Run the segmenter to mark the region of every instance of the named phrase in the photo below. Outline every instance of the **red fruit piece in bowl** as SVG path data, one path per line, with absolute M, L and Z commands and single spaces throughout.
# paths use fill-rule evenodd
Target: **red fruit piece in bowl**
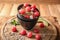
M 41 40 L 41 36 L 38 34 L 35 35 L 36 40 Z
M 17 31 L 16 27 L 13 27 L 12 30 L 12 32 L 17 32 Z
M 40 13 L 37 11 L 36 13 L 35 11 L 33 15 L 36 17 L 40 16 Z
M 29 19 L 31 17 L 28 15 L 24 15 L 25 18 Z
M 39 30 L 38 29 L 34 29 L 35 34 L 36 33 L 39 33 Z
M 20 9 L 19 12 L 21 14 L 25 14 L 25 10 L 24 9 Z
M 23 30 L 19 33 L 22 35 L 26 35 L 26 33 L 27 35 L 26 30 Z
M 31 8 L 36 8 L 36 5 L 31 5 Z
M 32 36 L 32 32 L 29 32 L 27 35 L 28 38 L 31 38 Z
M 31 11 L 31 7 L 27 6 L 29 7 L 26 7 L 26 11 L 29 12 Z
M 36 7 L 36 5 L 33 5 L 30 7 L 35 9 Z
M 40 28 L 44 28 L 44 24 L 42 23 L 39 24 Z
M 24 7 L 27 7 L 29 4 L 28 3 L 24 3 Z
M 36 10 L 34 8 L 30 8 L 32 9 L 30 10 L 34 12 Z

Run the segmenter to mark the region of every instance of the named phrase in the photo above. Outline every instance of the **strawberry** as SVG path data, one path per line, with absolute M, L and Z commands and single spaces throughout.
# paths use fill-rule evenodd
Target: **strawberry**
M 29 4 L 28 3 L 24 3 L 24 7 L 27 7 Z
M 29 19 L 31 17 L 28 15 L 24 15 L 25 18 Z
M 33 5 L 30 7 L 35 9 L 36 7 L 36 5 Z
M 34 15 L 36 17 L 40 16 L 40 13 L 38 12 L 34 12 L 33 16 Z
M 32 9 L 30 10 L 34 12 L 36 10 L 34 8 L 30 8 Z
M 25 10 L 24 9 L 20 9 L 19 12 L 21 14 L 25 14 Z
M 31 38 L 32 36 L 32 32 L 29 32 L 27 35 L 28 38 Z
M 34 29 L 35 34 L 36 33 L 39 33 L 39 30 L 38 29 Z
M 44 28 L 44 24 L 42 23 L 39 24 L 40 28 Z
M 36 8 L 34 11 L 35 12 L 37 12 Z
M 22 35 L 26 35 L 26 33 L 27 35 L 26 30 L 23 30 L 19 33 Z
M 35 17 L 36 19 L 35 13 L 34 15 L 34 11 L 32 15 L 34 19 Z
M 31 11 L 36 12 L 37 12 L 37 10 L 33 8 L 31 8 Z
M 27 6 L 29 7 L 26 7 L 26 11 L 29 12 L 31 11 L 31 7 Z
M 38 34 L 35 35 L 36 40 L 41 40 L 41 36 Z
M 17 32 L 17 31 L 16 27 L 13 27 L 12 30 L 12 32 Z

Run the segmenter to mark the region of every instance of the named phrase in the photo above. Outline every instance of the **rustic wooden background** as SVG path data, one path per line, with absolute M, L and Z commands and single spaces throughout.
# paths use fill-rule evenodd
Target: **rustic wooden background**
M 40 10 L 41 16 L 48 16 L 46 17 L 51 16 L 57 17 L 58 22 L 60 25 L 60 0 L 0 0 L 0 29 L 1 29 L 2 25 L 10 18 L 13 16 L 16 16 L 17 12 L 18 14 L 17 9 L 18 5 L 22 3 L 26 3 L 27 1 L 27 3 L 36 4 L 39 10 Z M 1 40 L 1 36 L 0 38 Z M 60 28 L 60 27 L 59 26 L 59 28 Z M 1 30 L 0 30 L 0 31 L 1 31 Z
M 60 0 L 1 0 L 0 2 L 6 2 L 10 3 L 8 2 L 13 3 L 22 3 L 26 2 L 31 3 L 50 3 L 51 5 L 51 3 L 55 4 L 59 4 L 60 2 Z

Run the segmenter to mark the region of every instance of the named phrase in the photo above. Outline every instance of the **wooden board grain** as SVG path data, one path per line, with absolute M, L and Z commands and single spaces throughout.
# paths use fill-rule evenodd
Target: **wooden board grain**
M 11 8 L 11 12 L 9 16 L 16 16 L 18 12 L 17 9 L 17 8 L 19 4 L 13 4 L 13 7 Z
M 4 3 L 0 3 L 0 13 L 4 5 Z
M 58 12 L 59 10 L 59 16 L 60 14 L 60 5 L 58 5 L 60 4 L 56 5 L 57 7 Z M 60 15 L 58 19 L 59 23 L 60 25 Z
M 12 4 L 7 4 L 5 3 L 3 8 L 0 14 L 0 16 L 8 16 L 11 10 L 12 6 Z
M 24 2 L 29 3 L 37 3 L 41 4 L 39 3 L 48 4 L 60 4 L 60 0 L 1 0 L 0 2 L 3 3 L 1 2 L 12 3 L 26 3 Z
M 60 14 L 60 5 L 58 4 L 56 5 L 59 12 Z
M 51 15 L 57 17 L 57 19 L 59 22 L 60 25 L 60 12 L 58 10 L 56 5 L 47 5 L 49 6 L 49 10 Z
M 47 4 L 40 4 L 40 12 L 41 14 L 39 15 L 44 16 L 51 16 L 50 13 L 49 9 Z

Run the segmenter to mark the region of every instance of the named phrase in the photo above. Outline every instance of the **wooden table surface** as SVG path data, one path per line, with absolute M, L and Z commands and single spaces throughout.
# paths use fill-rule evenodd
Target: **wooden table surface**
M 12 3 L 14 4 L 10 3 L 0 3 L 0 29 L 1 29 L 1 28 L 5 21 L 6 22 L 10 17 L 15 16 L 17 16 L 15 15 L 19 12 L 17 12 L 17 8 L 19 4 L 20 3 Z M 48 16 L 46 17 L 51 16 L 57 17 L 58 22 L 60 25 L 60 4 L 36 4 L 39 10 L 40 10 L 41 16 Z M 0 38 L 1 40 L 1 36 Z M 33 4 L 34 4 L 34 3 L 33 2 Z M 59 28 L 60 28 L 60 27 L 59 26 Z M 0 31 L 1 31 L 1 30 L 0 30 Z

